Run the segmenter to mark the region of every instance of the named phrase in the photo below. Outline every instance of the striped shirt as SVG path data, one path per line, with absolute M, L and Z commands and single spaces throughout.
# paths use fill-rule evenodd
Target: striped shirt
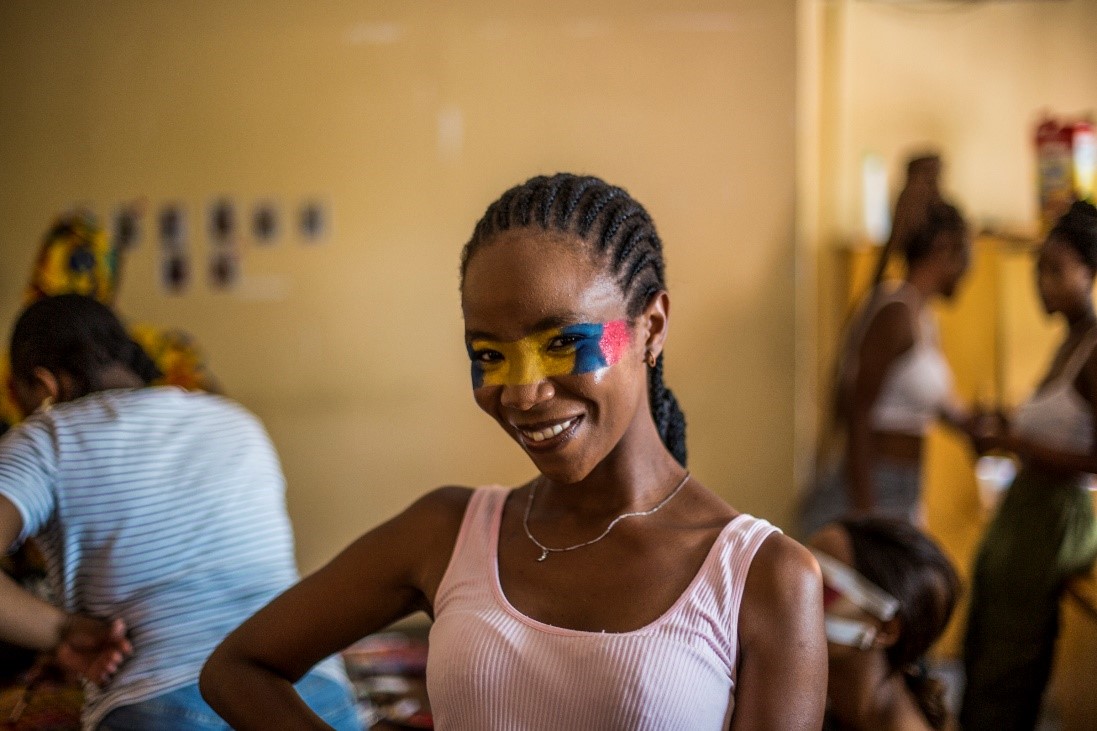
M 260 422 L 242 407 L 222 397 L 167 387 L 98 392 L 34 415 L 0 439 L 0 494 L 13 502 L 24 524 L 15 546 L 36 535 L 46 557 L 50 577 L 64 608 L 70 612 L 125 620 L 134 651 L 111 682 L 101 690 L 88 685 L 83 724 L 92 730 L 111 709 L 148 699 L 196 682 L 202 663 L 226 634 L 297 579 L 290 522 L 284 507 L 284 480 L 274 448 Z M 329 661 L 324 673 L 338 679 L 341 671 Z
M 688 588 L 660 618 L 638 630 L 620 633 L 581 631 L 547 625 L 517 611 L 503 594 L 498 573 L 498 536 L 507 490 L 479 489 L 471 497 L 448 567 L 437 591 L 427 670 L 427 685 L 436 726 L 457 731 L 489 729 L 533 731 L 564 729 L 598 729 L 602 731 L 716 731 L 727 728 L 733 710 L 738 661 L 738 616 L 750 563 L 764 541 L 779 530 L 765 521 L 742 513 L 724 527 Z

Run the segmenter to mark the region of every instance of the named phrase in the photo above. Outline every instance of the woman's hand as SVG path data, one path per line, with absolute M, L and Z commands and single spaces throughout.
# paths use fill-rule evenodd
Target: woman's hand
M 993 451 L 1013 451 L 1017 440 L 1013 433 L 1010 418 L 1001 410 L 993 411 L 979 411 L 973 414 L 970 425 L 970 431 L 969 435 L 974 449 L 980 455 Z
M 126 636 L 126 625 L 120 617 L 110 622 L 80 615 L 70 615 L 62 627 L 58 644 L 53 653 L 58 665 L 101 687 L 115 674 L 123 661 L 132 654 L 134 648 Z

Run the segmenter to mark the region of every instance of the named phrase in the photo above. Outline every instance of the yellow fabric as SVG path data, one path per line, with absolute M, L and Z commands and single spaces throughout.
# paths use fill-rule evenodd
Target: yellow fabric
M 44 297 L 72 294 L 90 296 L 109 306 L 113 306 L 119 280 L 119 253 L 104 231 L 88 213 L 78 212 L 59 217 L 45 236 L 24 297 L 26 306 Z M 155 385 L 175 385 L 189 390 L 220 391 L 219 385 L 207 366 L 204 355 L 193 337 L 182 330 L 145 325 L 135 325 L 130 328 L 130 336 L 146 351 L 163 375 Z M 12 400 L 9 388 L 10 367 L 6 345 L 0 360 L 0 432 L 20 421 L 23 416 Z

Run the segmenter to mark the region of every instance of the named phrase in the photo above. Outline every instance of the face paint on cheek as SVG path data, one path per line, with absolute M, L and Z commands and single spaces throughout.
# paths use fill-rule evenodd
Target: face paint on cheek
M 477 389 L 483 386 L 484 382 L 484 371 L 481 363 L 478 359 L 471 345 L 466 347 L 471 363 L 471 378 L 473 389 Z
M 471 378 L 474 390 L 485 386 L 520 385 L 536 383 L 549 377 L 567 375 L 581 375 L 606 369 L 620 361 L 631 340 L 631 334 L 626 319 L 604 323 L 582 323 L 538 332 L 521 339 L 507 342 L 474 340 L 467 346 L 471 362 Z
M 627 349 L 631 336 L 626 319 L 604 323 L 571 325 L 561 329 L 561 336 L 581 338 L 575 344 L 575 359 L 571 374 L 578 375 L 605 369 L 618 363 Z

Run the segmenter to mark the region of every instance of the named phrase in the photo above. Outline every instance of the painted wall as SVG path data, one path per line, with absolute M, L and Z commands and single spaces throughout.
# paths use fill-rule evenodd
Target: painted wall
M 198 280 L 185 296 L 167 296 L 157 283 L 158 254 L 149 232 L 127 261 L 120 310 L 132 320 L 186 327 L 201 340 L 227 390 L 264 418 L 284 459 L 301 565 L 311 570 L 354 537 L 439 483 L 517 483 L 532 474 L 525 457 L 472 404 L 457 296 L 457 253 L 486 205 L 507 187 L 537 173 L 565 170 L 595 173 L 625 186 L 650 208 L 666 243 L 674 315 L 666 372 L 688 415 L 694 473 L 739 507 L 783 523 L 792 499 L 793 468 L 796 3 L 792 0 L 722 0 L 523 3 L 285 2 L 27 2 L 0 4 L 0 322 L 11 323 L 38 239 L 53 214 L 79 201 L 106 213 L 118 202 L 144 196 L 151 212 L 174 200 L 190 212 Z M 231 293 L 210 292 L 203 270 L 210 249 L 201 216 L 219 194 L 247 204 L 268 196 L 288 206 L 317 194 L 329 203 L 334 223 L 326 244 L 306 250 L 290 236 L 268 250 L 245 245 L 241 285 Z

